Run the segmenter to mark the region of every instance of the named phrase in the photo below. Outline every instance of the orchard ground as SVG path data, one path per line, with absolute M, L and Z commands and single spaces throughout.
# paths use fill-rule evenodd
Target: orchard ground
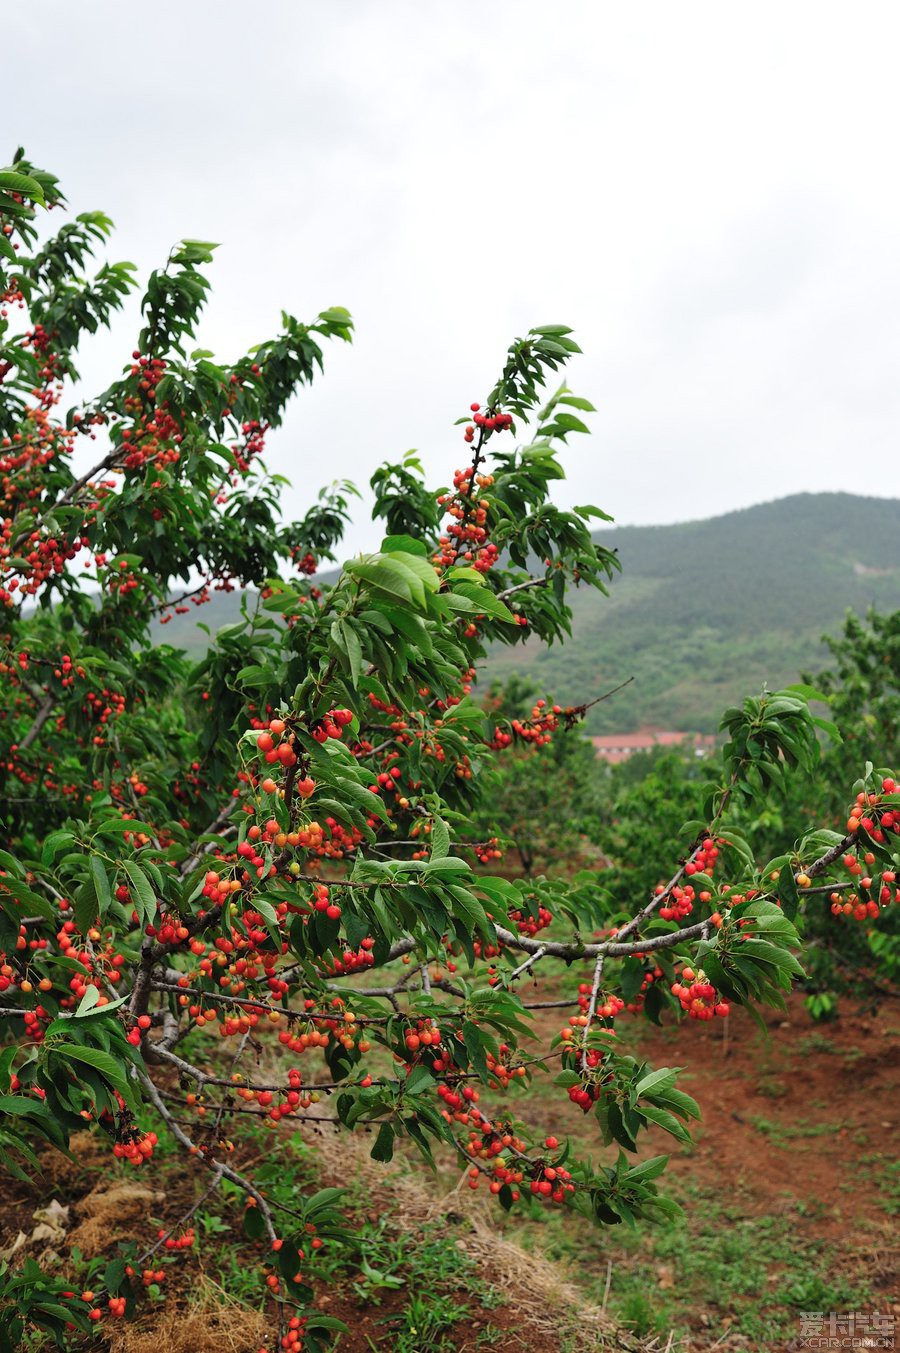
M 342 1177 L 334 1174 L 331 1125 L 261 1131 L 244 1148 L 247 1166 L 270 1151 L 273 1135 L 280 1141 L 279 1163 L 304 1188 L 343 1184 L 359 1243 L 354 1255 L 333 1259 L 321 1250 L 319 1306 L 351 1326 L 336 1346 L 342 1352 L 496 1349 L 497 1353 L 574 1353 L 579 1349 L 790 1349 L 800 1335 L 800 1311 L 878 1311 L 899 1317 L 896 1219 L 900 1212 L 900 1174 L 892 1148 L 899 1122 L 895 1092 L 900 1058 L 900 1012 L 893 998 L 874 1008 L 846 1006 L 838 1020 L 815 1024 L 796 993 L 783 1016 L 768 1012 L 768 1039 L 752 1028 L 745 1012 L 684 1031 L 619 1020 L 622 1040 L 652 1060 L 673 1059 L 685 1067 L 684 1085 L 705 1107 L 692 1147 L 673 1151 L 668 1187 L 684 1206 L 683 1220 L 629 1231 L 622 1227 L 587 1233 L 578 1218 L 556 1208 L 527 1223 L 514 1213 L 503 1222 L 503 1244 L 496 1243 L 497 1202 L 465 1187 L 465 1176 L 443 1172 L 435 1182 L 406 1151 L 388 1168 L 367 1162 L 368 1141 L 342 1136 Z M 85 1135 L 77 1140 L 74 1165 L 57 1153 L 46 1158 L 45 1189 L 4 1180 L 0 1248 L 7 1247 L 53 1197 L 69 1209 L 64 1236 L 31 1250 L 55 1249 L 66 1264 L 81 1250 L 80 1274 L 94 1254 L 111 1255 L 118 1240 L 152 1240 L 148 1213 L 162 1224 L 184 1214 L 201 1185 L 175 1152 L 161 1156 L 162 1172 L 147 1183 L 122 1167 L 114 1174 L 103 1146 Z M 233 1194 L 210 1202 L 195 1217 L 198 1245 L 166 1266 L 167 1299 L 136 1324 L 113 1328 L 111 1346 L 97 1335 L 89 1347 L 143 1353 L 155 1348 L 241 1350 L 266 1331 L 258 1318 L 258 1281 L 233 1260 L 243 1204 Z M 531 1106 L 537 1124 L 558 1125 L 558 1091 L 549 1077 L 536 1081 Z M 594 1122 L 572 1106 L 566 1122 L 578 1148 L 596 1148 Z M 642 1155 L 668 1150 L 663 1134 L 652 1131 Z M 559 1012 L 547 1011 L 537 1032 L 544 1037 L 555 1029 Z M 539 996 L 553 996 L 552 984 L 543 983 Z

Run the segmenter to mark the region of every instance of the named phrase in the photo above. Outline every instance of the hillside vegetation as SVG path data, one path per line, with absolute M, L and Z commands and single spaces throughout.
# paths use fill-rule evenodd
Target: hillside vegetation
M 885 612 L 900 608 L 900 505 L 897 501 L 844 494 L 801 494 L 704 521 L 657 527 L 628 527 L 597 532 L 594 538 L 617 550 L 623 566 L 607 597 L 585 591 L 575 597 L 573 639 L 564 649 L 528 643 L 522 648 L 494 651 L 487 672 L 502 679 L 515 671 L 532 678 L 562 703 L 585 701 L 634 676 L 627 690 L 589 712 L 589 731 L 622 731 L 644 723 L 714 732 L 722 707 L 767 682 L 772 689 L 796 679 L 802 670 L 815 670 L 825 657 L 821 635 L 838 632 L 847 608 L 863 614 L 870 604 Z
M 802 670 L 815 670 L 825 657 L 821 635 L 838 631 L 847 608 L 863 614 L 870 604 L 885 612 L 900 608 L 900 502 L 846 494 L 801 494 L 705 520 L 667 526 L 614 528 L 595 533 L 595 539 L 618 552 L 623 567 L 607 598 L 589 589 L 574 595 L 574 640 L 563 648 L 530 642 L 508 649 L 497 647 L 486 664 L 485 676 L 505 679 L 515 672 L 529 678 L 563 704 L 588 700 L 633 676 L 628 689 L 589 712 L 588 732 L 623 731 L 647 722 L 675 729 L 715 730 L 722 707 L 767 682 L 772 689 L 798 678 Z M 212 633 L 239 616 L 240 595 L 217 593 L 209 604 L 173 619 L 162 633 L 166 640 L 200 657 L 208 645 L 204 624 Z

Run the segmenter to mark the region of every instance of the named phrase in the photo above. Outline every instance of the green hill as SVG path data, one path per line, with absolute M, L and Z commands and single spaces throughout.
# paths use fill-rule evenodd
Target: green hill
M 594 537 L 618 553 L 624 569 L 612 584 L 609 598 L 589 591 L 575 592 L 573 640 L 549 650 L 531 642 L 509 649 L 498 647 L 486 663 L 486 676 L 504 678 L 515 672 L 527 676 L 561 703 L 586 701 L 632 676 L 628 689 L 591 711 L 587 727 L 591 732 L 622 731 L 650 722 L 664 727 L 714 731 L 723 706 L 767 683 L 772 687 L 797 679 L 802 670 L 815 670 L 826 658 L 820 636 L 838 631 L 848 607 L 862 614 L 870 604 L 882 610 L 900 609 L 900 502 L 843 494 L 801 494 L 707 520 L 667 526 L 607 529 Z M 162 633 L 167 640 L 199 656 L 208 640 L 198 620 L 214 631 L 238 616 L 238 594 L 216 594 L 210 604 L 172 621 Z
M 815 670 L 827 658 L 820 636 L 838 631 L 848 608 L 863 613 L 870 604 L 884 610 L 900 609 L 900 502 L 842 494 L 801 494 L 707 520 L 660 527 L 628 527 L 597 532 L 595 538 L 618 552 L 623 568 L 608 598 L 585 592 L 575 596 L 573 640 L 564 647 L 542 648 L 536 643 L 491 655 L 487 672 L 501 678 L 515 671 L 531 677 L 563 704 L 588 700 L 633 675 L 634 681 L 625 691 L 591 711 L 587 728 L 593 732 L 622 731 L 644 723 L 714 732 L 722 707 L 768 682 L 771 688 L 797 679 L 801 670 Z

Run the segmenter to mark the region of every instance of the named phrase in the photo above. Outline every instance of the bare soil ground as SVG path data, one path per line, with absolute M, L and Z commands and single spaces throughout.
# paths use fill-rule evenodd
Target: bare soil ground
M 727 1020 L 658 1028 L 643 1022 L 619 1021 L 623 1044 L 655 1066 L 672 1065 L 684 1068 L 678 1084 L 699 1102 L 703 1119 L 693 1127 L 694 1147 L 681 1149 L 659 1128 L 648 1133 L 642 1155 L 672 1154 L 668 1176 L 721 1176 L 760 1213 L 776 1210 L 790 1197 L 816 1205 L 818 1234 L 842 1241 L 850 1229 L 859 1236 L 883 1223 L 884 1211 L 875 1192 L 847 1179 L 865 1154 L 895 1151 L 900 1105 L 900 1001 L 884 1005 L 874 1014 L 847 1009 L 840 1019 L 828 1024 L 815 1024 L 798 995 L 791 997 L 787 1013 L 767 1012 L 767 1039 L 738 1007 Z M 564 1124 L 586 1147 L 596 1148 L 595 1122 L 573 1111 Z M 565 1109 L 546 1099 L 540 1107 L 548 1127 L 559 1124 Z M 541 1028 L 548 1036 L 560 1028 L 558 1011 L 541 1012 Z
M 739 1008 L 726 1020 L 663 1029 L 632 1021 L 619 1023 L 623 1044 L 653 1064 L 684 1067 L 679 1084 L 699 1102 L 703 1119 L 692 1127 L 694 1145 L 682 1148 L 659 1129 L 647 1134 L 641 1155 L 670 1154 L 671 1162 L 661 1184 L 674 1180 L 681 1198 L 714 1197 L 726 1205 L 732 1218 L 768 1220 L 788 1217 L 797 1249 L 820 1247 L 832 1254 L 835 1277 L 864 1282 L 871 1291 L 873 1308 L 894 1313 L 900 1338 L 900 1250 L 897 1221 L 900 1210 L 897 1133 L 900 1116 L 900 1000 L 886 1000 L 876 1011 L 845 1004 L 840 1019 L 817 1025 L 805 1010 L 801 993 L 792 995 L 785 1013 L 766 1012 L 766 1037 Z M 728 1294 L 715 1312 L 694 1306 L 687 1290 L 680 1314 L 691 1331 L 672 1345 L 685 1353 L 755 1346 L 728 1331 Z M 646 1252 L 618 1251 L 613 1240 L 609 1252 L 613 1276 L 638 1264 L 647 1272 Z M 597 1147 L 592 1120 L 568 1117 L 564 1125 L 586 1150 Z M 543 1096 L 538 1109 L 548 1131 L 559 1126 L 562 1116 L 556 1101 Z M 655 1270 L 660 1296 L 678 1282 L 668 1262 Z M 800 1319 L 790 1319 L 784 1342 L 765 1346 L 791 1349 Z M 557 1012 L 546 1012 L 541 1022 L 545 1035 L 559 1028 Z M 768 1284 L 778 1285 L 778 1261 L 768 1272 Z M 770 1296 L 762 1289 L 757 1300 L 764 1305 Z M 691 1219 L 697 1231 L 703 1222 Z

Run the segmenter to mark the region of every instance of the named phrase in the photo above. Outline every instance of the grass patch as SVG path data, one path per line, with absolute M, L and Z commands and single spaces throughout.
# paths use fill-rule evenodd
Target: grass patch
M 789 1089 L 785 1082 L 776 1077 L 764 1076 L 757 1083 L 757 1093 L 765 1097 L 775 1099 L 781 1099 L 787 1096 Z
M 870 1153 L 856 1158 L 855 1167 L 872 1193 L 879 1207 L 890 1217 L 900 1216 L 900 1162 L 889 1159 L 879 1153 Z
M 837 1136 L 840 1130 L 838 1125 L 826 1123 L 795 1125 L 785 1125 L 758 1115 L 750 1115 L 748 1120 L 754 1128 L 777 1143 L 782 1144 L 788 1141 L 826 1136 Z
M 591 1299 L 602 1303 L 606 1284 L 608 1258 L 612 1265 L 607 1307 L 610 1314 L 640 1337 L 685 1338 L 696 1328 L 699 1313 L 709 1316 L 711 1329 L 739 1333 L 755 1347 L 775 1345 L 803 1309 L 857 1309 L 870 1298 L 866 1282 L 852 1283 L 836 1270 L 834 1251 L 826 1242 L 805 1237 L 798 1223 L 808 1209 L 791 1203 L 777 1216 L 753 1216 L 748 1208 L 721 1197 L 730 1187 L 676 1181 L 668 1189 L 684 1209 L 679 1219 L 631 1231 L 622 1227 L 591 1234 L 574 1226 L 565 1214 L 546 1214 L 542 1247 L 547 1255 L 576 1267 Z M 527 1247 L 530 1234 L 524 1230 L 515 1239 Z

